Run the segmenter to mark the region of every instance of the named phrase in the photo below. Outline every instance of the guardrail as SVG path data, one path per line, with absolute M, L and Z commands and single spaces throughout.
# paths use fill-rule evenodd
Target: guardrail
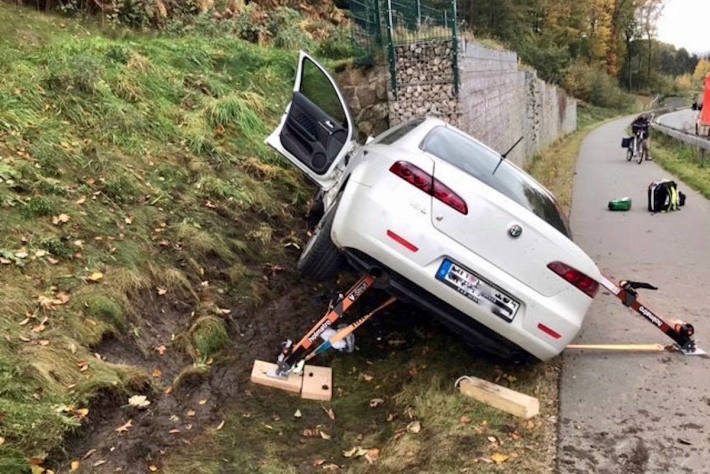
M 655 119 L 650 124 L 652 129 L 665 134 L 677 140 L 706 151 L 710 150 L 710 140 L 693 134 L 687 133 L 686 131 L 658 123 Z M 679 111 L 683 109 L 675 109 Z

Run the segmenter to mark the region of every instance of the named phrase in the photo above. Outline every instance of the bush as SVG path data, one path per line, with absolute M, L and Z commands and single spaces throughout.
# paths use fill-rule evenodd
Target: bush
M 579 61 L 570 66 L 564 79 L 564 88 L 576 97 L 597 106 L 619 109 L 629 108 L 633 103 L 633 97 L 629 94 L 622 91 L 614 78 L 605 72 L 602 67 Z
M 241 15 L 238 16 L 235 22 L 236 23 L 235 28 L 237 34 L 240 38 L 254 43 L 258 42 L 261 36 L 268 33 L 267 28 L 263 26 L 266 15 L 264 11 L 260 8 L 258 4 L 250 3 L 244 9 Z
M 347 28 L 341 28 L 336 28 L 330 36 L 321 41 L 316 52 L 319 57 L 324 57 L 334 59 L 340 59 L 349 58 L 355 56 L 355 51 L 352 39 L 350 33 Z

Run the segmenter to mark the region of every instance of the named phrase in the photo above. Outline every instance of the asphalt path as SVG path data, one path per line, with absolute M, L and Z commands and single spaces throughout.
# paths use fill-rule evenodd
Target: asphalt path
M 560 390 L 560 426 L 558 450 L 558 469 L 562 473 L 710 473 L 710 359 L 671 353 L 598 353 L 568 350 L 563 353 L 563 366 Z M 643 291 L 641 301 L 656 312 L 691 322 L 695 327 L 699 346 L 710 349 L 710 202 L 676 179 L 679 187 L 689 197 L 686 205 L 680 212 L 652 214 L 647 211 L 647 188 L 650 181 L 671 176 L 653 162 L 626 162 L 620 142 L 633 116 L 606 124 L 594 131 L 583 142 L 576 171 L 571 221 L 574 239 L 596 261 L 603 273 L 616 280 L 627 279 L 650 282 L 659 287 L 659 292 Z M 669 339 L 649 323 L 623 306 L 609 293 L 601 290 L 593 302 L 576 343 L 670 343 Z M 607 211 L 608 200 L 625 196 L 633 198 L 630 212 Z
M 656 118 L 656 121 L 661 124 L 675 129 L 691 133 L 695 133 L 695 124 L 698 116 L 698 112 L 691 109 L 685 109 L 665 114 L 664 114 Z

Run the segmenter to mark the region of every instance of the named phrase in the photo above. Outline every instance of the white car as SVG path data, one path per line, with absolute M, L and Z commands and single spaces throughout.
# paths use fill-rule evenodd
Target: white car
M 369 273 L 386 283 L 387 291 L 431 311 L 473 346 L 506 358 L 528 353 L 544 361 L 560 353 L 577 334 L 602 278 L 596 264 L 571 240 L 565 218 L 551 193 L 518 167 L 506 161 L 499 154 L 451 125 L 435 118 L 421 118 L 396 126 L 361 146 L 354 140 L 355 127 L 346 103 L 334 80 L 316 60 L 301 52 L 292 100 L 276 130 L 265 141 L 319 185 L 323 214 L 299 260 L 298 267 L 304 275 L 317 279 L 333 278 L 345 260 L 358 270 Z

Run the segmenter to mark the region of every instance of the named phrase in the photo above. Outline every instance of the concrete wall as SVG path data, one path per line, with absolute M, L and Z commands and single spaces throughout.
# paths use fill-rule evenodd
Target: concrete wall
M 538 78 L 535 70 L 520 68 L 516 53 L 510 51 L 489 49 L 472 42 L 465 41 L 460 44 L 458 62 L 460 82 L 459 95 L 455 96 L 450 88 L 453 66 L 451 53 L 445 42 L 436 41 L 398 47 L 396 64 L 398 83 L 397 98 L 389 91 L 389 122 L 393 125 L 415 116 L 427 115 L 440 117 L 457 126 L 501 153 L 509 148 L 521 135 L 525 139 L 508 158 L 523 167 L 534 154 L 560 137 L 576 129 L 576 101 L 559 88 L 547 84 Z

